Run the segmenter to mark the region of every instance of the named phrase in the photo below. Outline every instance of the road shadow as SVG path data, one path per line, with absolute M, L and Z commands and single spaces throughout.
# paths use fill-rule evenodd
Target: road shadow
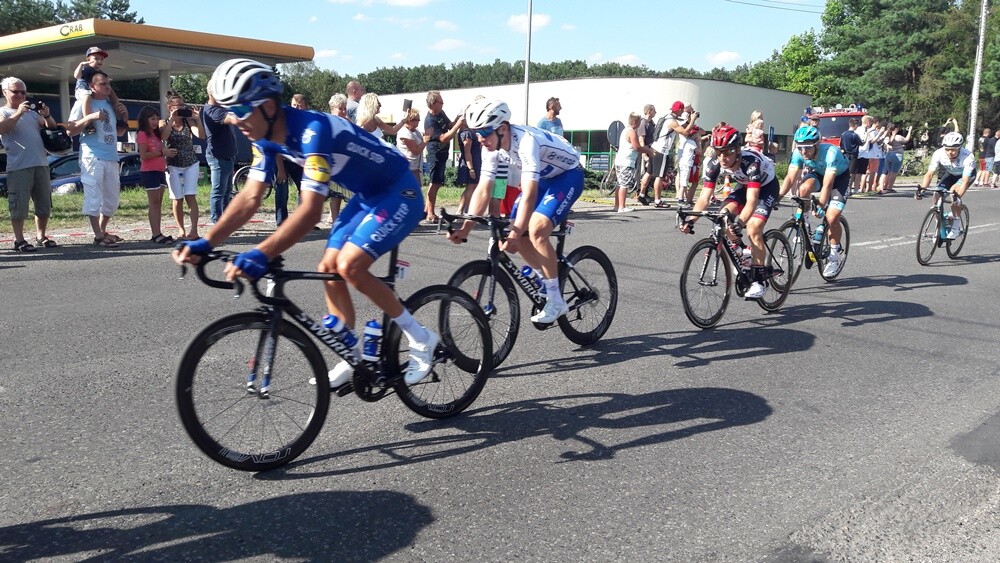
M 901 319 L 909 319 L 933 316 L 933 311 L 923 304 L 900 301 L 868 300 L 870 301 L 838 302 L 827 302 L 793 306 L 782 309 L 782 322 L 788 323 L 812 320 L 818 318 L 824 318 L 840 320 L 843 327 L 862 326 L 868 324 L 889 322 Z
M 514 442 L 546 436 L 574 444 L 551 462 L 592 461 L 612 459 L 619 452 L 633 448 L 666 443 L 703 433 L 757 423 L 766 419 L 773 411 L 766 399 L 751 393 L 727 388 L 694 388 L 659 391 L 636 395 L 621 393 L 576 394 L 533 399 L 467 411 L 458 417 L 445 420 L 426 420 L 407 424 L 406 428 L 415 434 L 446 431 L 447 435 L 401 441 L 358 448 L 298 460 L 282 468 L 256 475 L 258 479 L 272 480 L 301 479 L 363 473 L 450 457 Z M 385 461 L 360 465 L 349 465 L 352 458 L 371 453 L 381 454 Z M 344 464 L 336 469 L 309 471 L 309 467 L 340 460 Z M 612 444 L 602 442 L 591 434 L 632 437 Z M 635 437 L 639 429 L 648 430 L 641 436 Z
M 323 492 L 297 494 L 264 500 L 222 509 L 206 505 L 168 505 L 105 511 L 37 521 L 0 528 L 0 559 L 11 561 L 48 560 L 59 557 L 78 560 L 230 561 L 253 558 L 346 561 L 372 561 L 381 559 L 411 545 L 419 532 L 434 520 L 430 509 L 407 495 L 391 491 Z
M 931 262 L 930 266 L 946 266 L 956 264 L 978 264 L 1000 262 L 1000 254 L 994 254 L 990 255 L 973 255 L 969 256 L 961 255 L 954 259 L 950 259 L 946 262 Z
M 951 449 L 963 458 L 972 463 L 992 468 L 996 472 L 1000 473 L 1000 444 L 996 438 L 1000 432 L 1000 414 L 995 414 L 971 431 L 953 438 L 950 444 Z
M 819 285 L 804 287 L 803 278 L 810 275 L 810 271 L 803 269 L 798 279 L 791 290 L 790 294 L 827 294 L 832 292 L 847 291 L 877 287 L 894 288 L 895 291 L 911 291 L 929 288 L 938 288 L 968 285 L 968 279 L 962 276 L 923 273 L 917 274 L 893 275 L 879 275 L 859 277 L 847 277 L 839 278 L 831 283 L 824 282 L 816 276 L 816 281 Z

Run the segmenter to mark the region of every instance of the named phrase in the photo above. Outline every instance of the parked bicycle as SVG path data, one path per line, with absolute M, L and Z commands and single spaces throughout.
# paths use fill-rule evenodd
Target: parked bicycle
M 947 238 L 954 219 L 950 209 L 946 210 L 944 206 L 946 200 L 954 201 L 955 194 L 943 186 L 922 189 L 934 193 L 934 204 L 924 218 L 917 239 L 916 248 L 917 262 L 922 265 L 928 265 L 936 249 L 944 246 L 948 256 L 953 259 L 957 258 L 965 242 L 970 225 L 968 206 L 962 203 L 960 215 L 961 230 L 956 238 Z
M 825 281 L 830 282 L 837 278 L 843 270 L 847 260 L 850 242 L 850 231 L 848 222 L 843 213 L 839 218 L 841 229 L 839 261 L 837 271 L 831 275 L 826 275 L 825 270 L 831 250 L 828 219 L 820 206 L 816 195 L 812 194 L 809 198 L 790 196 L 797 205 L 792 218 L 780 226 L 778 230 L 786 237 L 790 246 L 791 270 L 789 283 L 794 284 L 803 266 L 807 269 L 817 266 L 819 274 Z M 812 228 L 808 217 L 813 208 L 821 212 L 821 222 L 817 229 L 822 233 L 819 242 L 814 238 L 815 232 Z
M 609 164 L 609 168 L 602 178 L 600 186 L 601 193 L 605 196 L 613 196 L 617 187 L 618 182 L 616 169 L 613 164 Z M 637 195 L 639 188 L 641 174 L 636 174 L 629 186 L 626 195 L 633 196 Z
M 518 289 L 525 293 L 532 307 L 532 315 L 545 306 L 546 297 L 541 287 L 528 277 L 499 246 L 508 233 L 510 219 L 449 214 L 443 207 L 440 215 L 451 233 L 454 221 L 471 220 L 488 227 L 490 232 L 486 259 L 473 261 L 461 266 L 449 279 L 448 284 L 462 289 L 475 299 L 489 320 L 493 343 L 493 366 L 499 366 L 509 354 L 519 333 L 521 308 L 519 302 Z M 572 232 L 573 222 L 563 221 L 551 234 L 556 240 L 559 284 L 564 298 L 569 307 L 569 313 L 557 319 L 558 326 L 571 341 L 582 346 L 593 344 L 605 334 L 613 321 L 617 306 L 618 294 L 617 277 L 612 263 L 604 252 L 594 246 L 582 246 L 565 255 L 566 237 Z M 545 330 L 556 325 L 532 322 L 536 329 Z
M 253 311 L 229 315 L 209 325 L 194 337 L 180 360 L 175 389 L 181 423 L 197 447 L 212 460 L 231 468 L 249 471 L 268 470 L 291 462 L 311 445 L 325 421 L 330 399 L 327 365 L 315 339 L 355 367 L 351 382 L 335 390 L 341 396 L 354 392 L 362 400 L 374 403 L 393 391 L 406 406 L 421 416 L 438 419 L 454 416 L 466 409 L 479 395 L 492 368 L 492 345 L 488 320 L 478 304 L 463 292 L 446 284 L 423 287 L 403 303 L 422 325 L 435 328 L 441 339 L 435 351 L 432 372 L 423 380 L 411 386 L 404 382 L 409 350 L 398 327 L 383 313 L 382 324 L 384 334 L 375 361 L 358 359 L 338 335 L 300 309 L 285 293 L 285 285 L 292 280 L 341 281 L 337 274 L 284 270 L 280 256 L 271 262 L 263 294 L 255 281 L 248 286 L 262 306 Z M 206 254 L 195 269 L 200 280 L 211 287 L 236 290 L 236 297 L 243 293 L 244 283 L 216 280 L 206 273 L 206 265 L 214 261 L 231 259 L 237 253 L 216 251 Z M 392 287 L 400 272 L 397 247 L 389 255 L 389 274 L 381 279 Z
M 753 282 L 750 277 L 750 270 L 744 267 L 740 244 L 729 241 L 727 230 L 736 218 L 725 209 L 717 211 L 691 211 L 678 209 L 678 225 L 689 217 L 705 217 L 713 223 L 711 234 L 695 243 L 685 260 L 680 281 L 680 293 L 686 316 L 696 326 L 702 329 L 712 328 L 720 321 L 728 305 L 733 287 L 738 296 L 743 297 Z M 790 246 L 785 236 L 779 230 L 770 230 L 764 233 L 765 251 L 765 294 L 756 300 L 760 307 L 769 312 L 777 310 L 786 299 L 791 286 L 790 274 L 792 270 Z
M 240 167 L 233 173 L 232 194 L 234 196 L 242 189 L 246 182 L 253 164 Z M 276 181 L 272 179 L 261 199 L 266 200 L 271 194 L 275 187 Z M 295 181 L 291 177 L 287 177 L 287 182 L 289 186 L 289 194 L 293 189 L 297 189 Z

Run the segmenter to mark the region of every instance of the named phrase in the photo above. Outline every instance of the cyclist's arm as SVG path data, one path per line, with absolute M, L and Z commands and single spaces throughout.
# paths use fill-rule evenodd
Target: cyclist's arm
M 210 229 L 208 235 L 204 237 L 213 248 L 225 241 L 230 235 L 249 221 L 255 214 L 261 205 L 263 195 L 268 187 L 266 183 L 260 180 L 248 178 L 245 184 L 227 206 L 215 226 Z
M 752 187 L 749 185 L 745 188 L 746 192 L 746 203 L 740 213 L 739 218 L 743 225 L 747 224 L 756 209 L 759 198 L 760 191 L 759 184 Z
M 819 196 L 819 203 L 821 207 L 825 208 L 828 203 L 829 203 L 834 182 L 837 175 L 836 168 L 828 167 L 823 177 L 821 190 Z
M 790 191 L 799 175 L 799 166 L 793 163 L 789 165 L 786 174 L 779 192 L 779 200 L 781 199 Z
M 256 247 L 270 259 L 272 259 L 292 247 L 310 233 L 321 218 L 326 196 L 315 191 L 302 189 L 300 193 L 301 203 L 276 230 Z

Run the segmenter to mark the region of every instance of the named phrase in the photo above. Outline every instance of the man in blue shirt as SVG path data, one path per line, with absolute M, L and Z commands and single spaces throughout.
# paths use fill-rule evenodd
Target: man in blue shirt
M 538 128 L 560 136 L 565 137 L 563 125 L 561 120 L 558 116 L 561 110 L 561 106 L 559 98 L 551 97 L 546 101 L 546 114 L 537 124 Z
M 206 133 L 206 160 L 210 169 L 211 184 L 210 199 L 210 220 L 212 224 L 216 223 L 230 200 L 232 191 L 232 181 L 236 148 L 235 137 L 227 119 L 228 111 L 216 102 L 209 83 L 208 90 L 208 101 L 203 107 L 201 113 L 204 122 Z

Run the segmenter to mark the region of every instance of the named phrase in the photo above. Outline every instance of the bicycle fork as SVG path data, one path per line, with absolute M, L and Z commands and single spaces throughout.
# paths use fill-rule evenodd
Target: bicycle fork
M 277 337 L 281 316 L 280 312 L 273 308 L 268 308 L 269 318 L 267 328 L 260 334 L 255 354 L 248 362 L 249 373 L 247 377 L 246 388 L 248 394 L 256 393 L 259 399 L 269 399 L 269 391 L 277 343 Z

